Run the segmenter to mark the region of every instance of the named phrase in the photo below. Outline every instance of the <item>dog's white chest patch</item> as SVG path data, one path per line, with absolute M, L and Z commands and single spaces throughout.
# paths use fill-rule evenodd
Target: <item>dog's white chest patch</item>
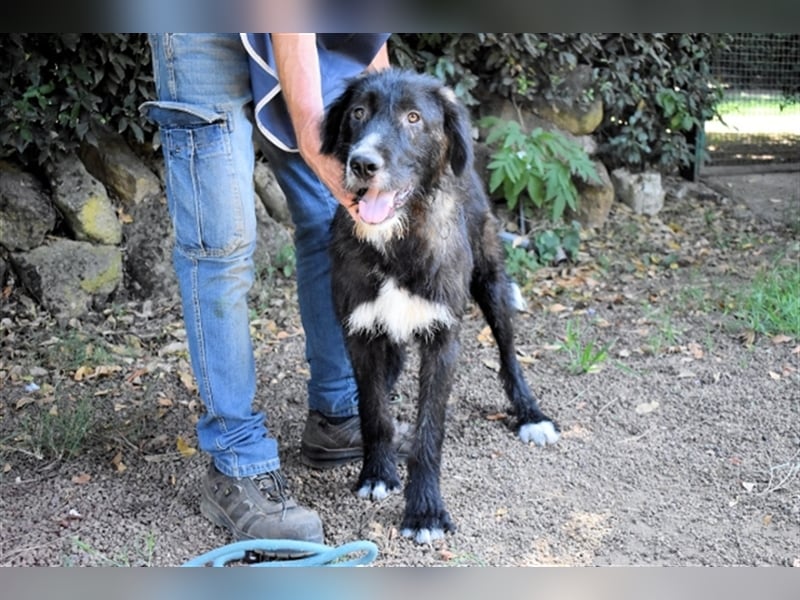
M 348 332 L 352 334 L 359 333 L 384 333 L 397 343 L 406 343 L 416 334 L 424 334 L 432 331 L 439 326 L 451 326 L 455 321 L 455 317 L 446 305 L 433 302 L 412 294 L 406 289 L 398 287 L 394 279 L 389 279 L 382 286 L 377 297 L 372 301 L 363 303 L 356 307 L 350 315 L 347 321 Z

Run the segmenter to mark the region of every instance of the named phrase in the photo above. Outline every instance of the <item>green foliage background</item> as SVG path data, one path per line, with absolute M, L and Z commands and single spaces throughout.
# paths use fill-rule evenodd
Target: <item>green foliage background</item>
M 83 142 L 96 143 L 95 131 L 98 126 L 107 126 L 126 135 L 133 141 L 143 142 L 154 133 L 154 127 L 138 115 L 139 103 L 154 96 L 150 49 L 144 34 L 79 34 L 69 33 L 49 34 L 13 33 L 0 35 L 0 157 L 14 156 L 26 164 L 44 164 L 59 153 L 72 151 Z
M 721 34 L 395 34 L 389 44 L 394 63 L 433 73 L 447 81 L 467 104 L 474 106 L 489 95 L 499 95 L 525 105 L 537 97 L 554 98 L 562 94 L 565 74 L 578 65 L 590 65 L 595 85 L 593 94 L 601 94 L 606 114 L 597 134 L 600 144 L 599 156 L 607 166 L 653 166 L 667 170 L 690 163 L 694 152 L 684 135 L 712 115 L 718 97 L 708 68 L 714 53 L 725 49 L 726 36 Z M 131 141 L 144 142 L 154 133 L 153 125 L 138 116 L 137 105 L 154 95 L 149 48 L 144 34 L 20 34 L 0 34 L 0 156 L 15 156 L 27 163 L 46 163 L 55 153 L 70 151 L 83 142 L 94 143 L 96 126 L 107 126 L 128 136 Z

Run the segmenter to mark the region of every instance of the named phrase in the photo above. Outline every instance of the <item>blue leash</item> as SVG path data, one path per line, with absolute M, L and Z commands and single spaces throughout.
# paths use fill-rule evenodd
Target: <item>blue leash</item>
M 350 542 L 337 547 L 304 541 L 256 539 L 236 542 L 220 547 L 200 555 L 184 563 L 182 567 L 200 567 L 204 566 L 223 567 L 230 563 L 245 561 L 250 554 L 261 551 L 265 553 L 288 552 L 306 555 L 301 558 L 268 560 L 253 563 L 248 566 L 263 567 L 286 567 L 319 566 L 348 567 L 369 564 L 377 557 L 378 551 L 376 544 L 365 540 Z M 357 555 L 352 558 L 344 559 L 352 555 Z

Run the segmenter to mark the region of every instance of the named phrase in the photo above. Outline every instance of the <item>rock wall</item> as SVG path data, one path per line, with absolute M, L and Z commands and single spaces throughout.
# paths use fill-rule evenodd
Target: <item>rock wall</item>
M 60 320 L 68 320 L 104 306 L 115 298 L 178 297 L 177 283 L 172 265 L 173 234 L 165 197 L 160 162 L 148 165 L 118 135 L 107 133 L 102 136 L 98 147 L 86 148 L 77 155 L 67 156 L 54 163 L 40 179 L 10 162 L 0 161 L 0 289 L 13 277 L 14 284 L 20 286 L 46 310 Z M 269 268 L 275 256 L 291 243 L 290 223 L 283 195 L 265 163 L 258 163 L 253 187 L 261 202 L 256 202 L 259 225 L 259 238 L 255 261 L 259 272 Z M 258 277 L 254 294 L 260 293 L 259 286 L 268 284 Z

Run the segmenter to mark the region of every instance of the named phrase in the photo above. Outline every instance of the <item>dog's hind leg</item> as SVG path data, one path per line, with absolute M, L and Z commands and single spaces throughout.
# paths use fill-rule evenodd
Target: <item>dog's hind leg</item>
M 532 442 L 541 446 L 555 443 L 560 437 L 558 425 L 540 410 L 538 401 L 528 386 L 516 356 L 512 318 L 513 312 L 510 282 L 503 266 L 502 250 L 499 246 L 499 242 L 485 244 L 476 258 L 470 292 L 481 309 L 491 329 L 498 347 L 500 358 L 500 375 L 507 396 L 516 414 L 518 421 L 518 433 L 523 442 Z
M 448 328 L 422 340 L 420 349 L 419 395 L 414 443 L 408 462 L 408 482 L 405 489 L 406 506 L 401 532 L 404 536 L 414 538 L 419 544 L 443 537 L 445 533 L 456 530 L 441 496 L 440 485 L 441 457 L 445 431 L 445 422 L 447 401 L 452 389 L 459 348 L 457 328 Z
M 383 335 L 357 334 L 347 339 L 359 393 L 359 410 L 364 451 L 364 457 L 360 474 L 357 481 L 356 489 L 359 496 L 379 500 L 400 489 L 401 484 L 396 465 L 396 451 L 393 444 L 394 424 L 388 405 L 389 393 L 393 383 L 402 367 L 403 350 Z

